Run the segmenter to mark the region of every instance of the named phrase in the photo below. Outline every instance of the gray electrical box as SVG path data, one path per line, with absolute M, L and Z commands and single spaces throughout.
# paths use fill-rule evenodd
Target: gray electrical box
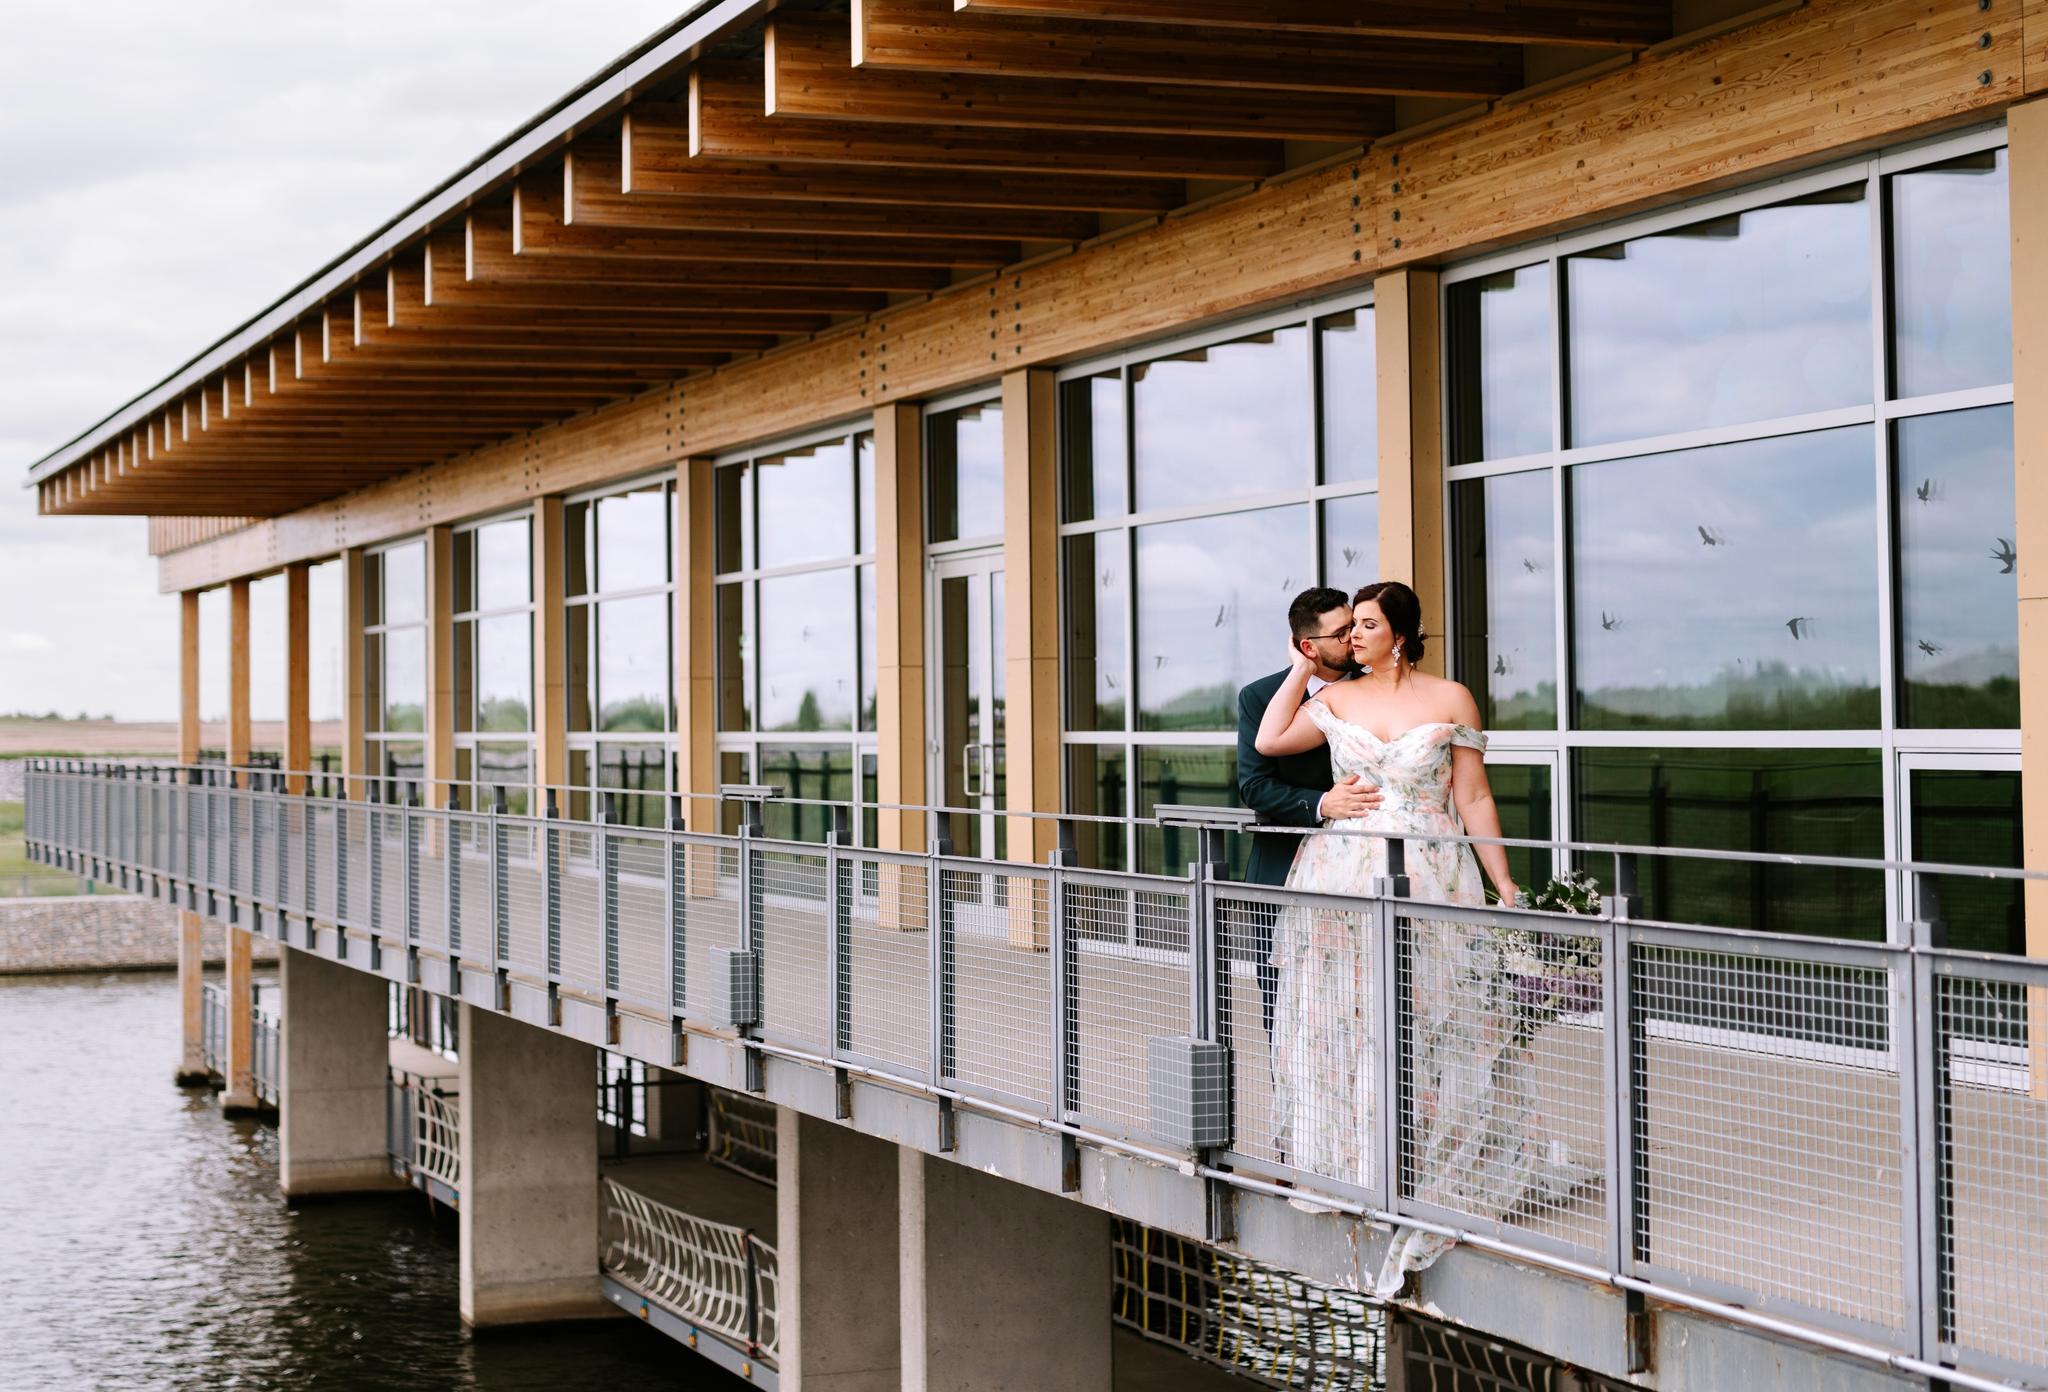
M 715 1026 L 727 1028 L 745 1028 L 758 1024 L 760 1011 L 760 963 L 757 951 L 714 947 L 711 951 L 712 995 L 710 1018 Z
M 1180 1037 L 1152 1037 L 1148 1049 L 1151 1130 L 1160 1140 L 1178 1149 L 1192 1151 L 1226 1146 L 1231 1141 L 1229 1096 L 1230 1078 L 1229 1049 L 1220 1043 Z

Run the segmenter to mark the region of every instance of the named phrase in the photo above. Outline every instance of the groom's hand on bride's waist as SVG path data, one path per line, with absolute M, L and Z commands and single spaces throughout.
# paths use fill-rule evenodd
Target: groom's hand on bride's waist
M 1377 786 L 1364 783 L 1359 775 L 1352 775 L 1338 783 L 1322 796 L 1318 809 L 1318 816 L 1325 820 L 1341 820 L 1361 817 L 1377 808 L 1382 801 L 1382 793 Z

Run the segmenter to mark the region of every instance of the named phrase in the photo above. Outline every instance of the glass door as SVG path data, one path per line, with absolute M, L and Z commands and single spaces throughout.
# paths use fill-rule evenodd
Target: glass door
M 931 786 L 935 801 L 948 809 L 947 834 L 957 855 L 1002 857 L 1004 851 L 1005 756 L 1003 636 L 1004 580 L 1001 550 L 935 557 L 931 569 L 929 654 L 932 660 Z
M 1900 843 L 1905 859 L 1942 864 L 2018 868 L 2023 864 L 2020 765 L 2018 754 L 1983 752 L 1901 752 L 1900 756 Z M 1956 948 L 2020 955 L 2026 952 L 2023 885 L 2021 881 L 1956 874 L 1931 876 L 1935 910 L 1945 926 L 1947 944 Z M 1906 917 L 1916 913 L 1910 877 L 1902 877 L 1897 892 Z

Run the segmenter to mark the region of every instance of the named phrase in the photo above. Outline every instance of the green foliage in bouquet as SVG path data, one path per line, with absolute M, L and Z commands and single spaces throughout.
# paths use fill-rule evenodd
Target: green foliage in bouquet
M 1585 1014 L 1601 1008 L 1601 944 L 1596 937 L 1536 933 L 1524 928 L 1496 929 L 1503 967 L 1510 981 L 1516 1045 L 1525 1047 L 1534 1034 L 1561 1014 Z M 1596 915 L 1602 910 L 1599 883 L 1588 872 L 1580 871 L 1553 878 L 1540 891 L 1519 890 L 1516 908 L 1581 916 Z

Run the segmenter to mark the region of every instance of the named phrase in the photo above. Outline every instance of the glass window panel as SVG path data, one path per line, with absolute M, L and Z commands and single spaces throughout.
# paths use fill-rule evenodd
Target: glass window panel
M 755 781 L 751 774 L 751 751 L 742 749 L 727 749 L 718 752 L 719 784 L 747 784 Z M 719 804 L 720 830 L 727 835 L 737 834 L 743 811 L 742 803 L 730 800 L 721 800 Z
M 1557 722 L 1555 563 L 1551 471 L 1545 470 L 1454 483 L 1452 489 L 1455 570 L 1457 675 L 1476 696 L 1487 729 L 1554 729 Z
M 937 542 L 1000 535 L 1003 529 L 1002 492 L 1002 414 L 1000 405 L 992 402 L 928 416 L 928 467 L 931 495 L 930 540 Z
M 413 542 L 382 552 L 382 623 L 401 624 L 422 622 L 426 615 L 425 592 L 425 548 L 423 542 Z
M 877 729 L 878 699 L 878 626 L 875 585 L 875 566 L 865 565 L 857 568 L 859 630 L 860 634 L 859 670 L 860 680 L 860 729 L 870 731 Z
M 597 604 L 597 682 L 599 730 L 609 732 L 657 732 L 667 729 L 672 690 L 669 657 L 669 601 L 667 595 L 655 594 Z
M 861 554 L 872 554 L 876 547 L 876 500 L 875 447 L 872 433 L 863 432 L 855 437 L 856 463 L 856 497 L 858 513 L 857 548 Z
M 387 801 L 401 802 L 408 796 L 419 797 L 427 774 L 423 743 L 412 741 L 381 742 L 381 765 L 383 777 L 387 780 L 385 790 Z
M 715 533 L 716 569 L 720 574 L 752 568 L 754 564 L 753 488 L 753 466 L 750 461 L 715 469 Z
M 1349 594 L 1379 578 L 1379 500 L 1375 493 L 1328 499 L 1322 505 L 1322 582 Z
M 762 730 L 851 730 L 856 686 L 853 579 L 844 569 L 761 580 L 757 595 Z
M 1870 220 L 1862 184 L 1638 238 L 1565 259 L 1570 439 L 1578 447 L 1871 402 Z
M 1065 520 L 1082 521 L 1119 515 L 1128 512 L 1125 397 L 1121 373 L 1115 370 L 1065 382 L 1061 390 L 1062 457 Z
M 588 501 L 566 504 L 564 511 L 565 562 L 565 595 L 572 598 L 594 593 L 596 586 L 596 577 L 594 571 L 595 545 L 592 533 L 594 526 L 594 510 Z
M 1137 510 L 1146 511 L 1300 488 L 1310 482 L 1310 382 L 1306 326 L 1292 326 L 1155 360 L 1131 369 Z
M 364 557 L 364 622 L 366 626 L 375 626 L 383 623 L 383 559 L 381 553 L 370 553 Z
M 1552 330 L 1550 268 L 1544 263 L 1459 282 L 1448 291 L 1446 308 L 1451 377 L 1450 428 L 1453 462 L 1461 463 L 1547 452 L 1552 446 L 1554 334 Z
M 771 567 L 850 555 L 855 545 L 854 484 L 850 441 L 838 440 L 798 452 L 765 456 L 755 461 L 760 519 L 758 543 L 760 567 Z
M 1910 773 L 1910 834 L 1912 859 L 1937 863 L 2017 868 L 2023 864 L 2021 785 L 2018 771 L 1975 769 L 1949 770 L 1918 769 Z M 1932 876 L 1937 911 L 1947 930 L 1948 945 L 1969 950 L 2017 954 L 2026 952 L 2023 882 L 1964 875 Z
M 1883 855 L 1883 791 L 1879 754 L 1872 749 L 1580 749 L 1574 771 L 1575 836 L 1587 841 L 1780 854 L 1877 858 Z M 1881 940 L 1886 933 L 1882 871 L 1649 857 L 1639 866 L 1644 917 L 1725 927 Z M 1589 854 L 1584 862 L 1611 891 L 1612 858 Z
M 477 725 L 478 730 L 511 732 L 532 730 L 532 620 L 529 614 L 517 613 L 485 618 L 476 623 Z
M 1078 817 L 1127 818 L 1128 763 L 1126 747 L 1119 745 L 1074 745 L 1067 746 L 1068 782 L 1068 811 Z M 1074 827 L 1079 864 L 1084 867 L 1114 870 L 1128 869 L 1125 824 L 1078 821 Z
M 879 789 L 878 756 L 871 750 L 859 754 L 861 773 L 860 799 L 862 804 L 859 822 L 860 846 L 875 847 L 879 845 Z M 872 896 L 879 893 L 879 866 L 872 861 L 862 865 L 862 893 Z
M 279 573 L 252 581 L 249 586 L 249 710 L 252 723 L 258 727 L 252 731 L 256 749 L 282 749 L 282 723 L 286 717 L 286 576 Z M 265 725 L 275 728 L 277 733 L 266 738 Z
M 497 790 L 502 790 L 506 803 L 505 811 L 514 815 L 528 815 L 531 803 L 530 789 L 533 783 L 533 758 L 531 745 L 525 741 L 479 743 L 475 748 L 475 780 L 484 793 L 478 800 L 479 809 L 488 810 L 493 804 Z
M 1067 590 L 1066 619 L 1067 728 L 1080 731 L 1119 730 L 1126 728 L 1128 665 L 1128 532 L 1118 531 L 1070 536 L 1064 540 Z
M 592 818 L 592 804 L 587 790 L 593 783 L 592 763 L 594 751 L 586 747 L 575 747 L 568 751 L 568 779 L 569 789 L 565 814 L 570 820 L 587 821 Z M 547 802 L 543 794 L 543 808 Z
M 1238 805 L 1236 785 L 1236 752 L 1233 746 L 1139 746 L 1138 818 L 1150 818 L 1160 804 L 1190 804 L 1221 807 Z M 1147 873 L 1183 875 L 1199 853 L 1197 832 L 1182 828 L 1150 826 L 1139 830 L 1139 871 Z M 1225 838 L 1231 878 L 1241 878 L 1249 853 L 1249 838 L 1233 834 Z M 1141 941 L 1145 926 L 1140 922 Z
M 309 716 L 315 727 L 313 738 L 315 746 L 336 745 L 340 739 L 339 727 L 346 701 L 343 671 L 343 644 L 348 641 L 343 632 L 344 570 L 341 561 L 331 561 L 312 566 L 309 578 L 308 647 L 309 684 Z M 316 728 L 331 725 L 332 731 Z
M 753 666 L 754 649 L 748 620 L 746 599 L 751 583 L 724 583 L 716 587 L 716 628 L 719 730 L 743 731 L 752 729 L 752 695 L 755 685 Z
M 499 609 L 530 602 L 533 570 L 530 547 L 530 524 L 527 518 L 513 518 L 476 529 L 476 608 Z
M 1890 194 L 1894 376 L 1897 396 L 1907 397 L 2011 381 L 2011 301 L 2007 153 L 2000 148 L 1891 177 Z
M 1285 665 L 1287 643 L 1286 610 L 1294 595 L 1312 583 L 1308 509 L 1303 505 L 1146 526 L 1136 530 L 1138 728 L 1145 730 L 1234 730 L 1235 696 L 1242 684 Z
M 850 803 L 853 798 L 853 749 L 844 745 L 783 745 L 763 744 L 758 751 L 758 780 L 764 784 L 782 787 L 788 802 L 770 801 L 763 809 L 763 828 L 768 837 L 823 842 L 832 829 L 832 808 L 814 803 Z M 811 800 L 814 805 L 800 805 L 799 800 Z
M 1320 378 L 1322 409 L 1322 483 L 1373 482 L 1376 478 L 1377 450 L 1376 365 L 1373 310 L 1369 307 L 1323 318 L 1318 324 L 1321 355 Z
M 473 620 L 460 620 L 453 623 L 452 648 L 454 664 L 453 720 L 455 732 L 468 732 L 476 729 L 476 626 Z
M 667 489 L 657 485 L 598 498 L 596 530 L 599 587 L 606 593 L 664 585 L 669 578 Z
M 1576 467 L 1570 474 L 1575 722 L 1585 729 L 1873 728 L 1879 719 L 1875 517 L 1869 428 L 1854 427 Z
M 1552 809 L 1552 770 L 1548 763 L 1501 762 L 1488 758 L 1486 765 L 1487 778 L 1501 822 L 1501 836 L 1510 839 L 1549 840 L 1554 836 Z M 1524 847 L 1511 847 L 1506 850 L 1512 878 L 1518 886 L 1539 890 L 1553 877 L 1553 862 L 1550 852 Z
M 452 570 L 454 581 L 454 590 L 452 608 L 454 613 L 464 613 L 477 609 L 475 574 L 475 532 L 471 530 L 457 530 L 452 536 Z
M 380 633 L 369 633 L 363 637 L 364 652 L 365 700 L 364 708 L 367 720 L 372 730 L 382 729 L 384 678 L 383 656 L 384 636 Z
M 600 743 L 597 747 L 597 787 L 613 793 L 613 814 L 619 823 L 639 827 L 660 827 L 665 825 L 664 805 L 666 800 L 668 755 L 666 743 Z
M 1902 419 L 1895 424 L 1896 515 L 1899 539 L 1901 726 L 2016 728 L 2020 721 L 2012 406 Z
M 421 627 L 386 631 L 383 643 L 382 730 L 415 732 L 424 730 L 425 680 L 425 632 Z

